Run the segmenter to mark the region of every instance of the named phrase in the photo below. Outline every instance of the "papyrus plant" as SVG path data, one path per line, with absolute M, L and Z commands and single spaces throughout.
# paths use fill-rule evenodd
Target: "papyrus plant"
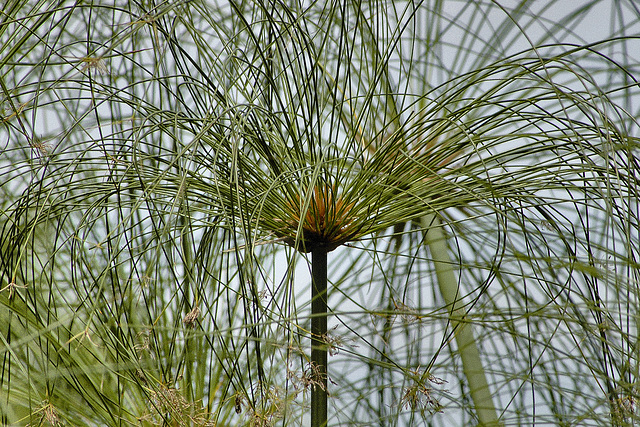
M 637 395 L 638 210 L 637 69 L 632 56 L 638 14 L 617 2 L 611 31 L 589 42 L 575 38 L 582 20 L 601 13 L 600 2 L 561 12 L 528 1 L 509 9 L 496 3 L 252 2 L 78 3 L 13 2 L 1 13 L 2 124 L 0 256 L 3 363 L 0 373 L 3 422 L 131 425 L 313 425 L 624 424 L 634 421 Z

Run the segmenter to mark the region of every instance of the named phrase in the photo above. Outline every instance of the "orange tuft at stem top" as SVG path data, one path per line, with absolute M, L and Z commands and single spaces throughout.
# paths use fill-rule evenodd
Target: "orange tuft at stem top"
M 298 237 L 292 236 L 283 236 L 285 242 L 302 252 L 310 252 L 317 248 L 323 248 L 328 252 L 333 250 L 345 243 L 354 239 L 359 228 L 355 221 L 356 217 L 352 213 L 355 202 L 347 203 L 340 197 L 335 196 L 336 190 L 325 185 L 316 185 L 312 197 L 307 208 L 299 199 L 288 206 L 289 215 L 287 221 L 290 230 L 295 230 L 296 234 L 301 221 L 302 236 Z

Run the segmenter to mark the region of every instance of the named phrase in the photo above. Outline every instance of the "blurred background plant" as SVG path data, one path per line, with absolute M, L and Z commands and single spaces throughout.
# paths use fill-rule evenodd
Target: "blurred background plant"
M 8 1 L 0 16 L 0 56 L 2 111 L 0 238 L 0 411 L 4 425 L 308 425 L 311 394 L 328 396 L 328 425 L 630 425 L 637 419 L 639 269 L 638 124 L 639 10 L 630 1 L 595 1 L 570 7 L 566 2 L 310 2 L 254 1 L 126 2 Z M 311 310 L 311 282 L 317 253 L 327 262 L 329 316 Z M 328 355 L 328 373 L 309 356 L 311 319 L 327 319 L 327 331 L 312 336 Z

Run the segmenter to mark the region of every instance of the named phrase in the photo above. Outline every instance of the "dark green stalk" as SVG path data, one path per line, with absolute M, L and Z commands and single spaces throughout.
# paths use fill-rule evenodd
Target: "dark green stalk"
M 327 251 L 323 248 L 317 248 L 312 251 L 312 307 L 311 330 L 311 354 L 312 372 L 318 372 L 314 377 L 315 381 L 311 391 L 311 427 L 327 426 L 327 398 L 328 394 L 327 383 L 327 349 L 325 338 L 327 331 Z

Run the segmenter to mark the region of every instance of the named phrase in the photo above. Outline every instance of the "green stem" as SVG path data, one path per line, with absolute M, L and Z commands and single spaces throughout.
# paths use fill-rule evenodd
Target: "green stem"
M 450 309 L 450 321 L 455 333 L 455 339 L 461 359 L 464 373 L 469 384 L 470 392 L 480 426 L 499 426 L 503 424 L 498 421 L 498 416 L 495 408 L 472 328 L 472 324 L 467 321 L 464 306 L 460 295 L 458 283 L 450 257 L 446 237 L 439 219 L 436 215 L 429 215 L 422 218 L 422 226 L 427 229 L 425 240 L 429 247 L 435 268 L 439 289 L 446 304 Z
M 319 384 L 313 385 L 311 393 L 311 427 L 321 427 L 327 425 L 327 347 L 324 338 L 327 332 L 327 251 L 321 248 L 317 248 L 312 251 L 312 299 L 311 336 L 311 363 L 317 367 L 319 376 L 316 380 Z
M 188 221 L 184 215 L 180 215 L 179 222 L 182 230 L 181 237 L 181 245 L 183 252 L 183 260 L 185 272 L 183 287 L 184 291 L 183 298 L 183 306 L 190 309 L 183 314 L 191 310 L 193 303 L 191 296 L 191 286 L 193 259 L 191 248 L 191 241 L 189 231 Z M 185 344 L 183 352 L 185 364 L 183 374 L 184 374 L 186 387 L 183 387 L 184 397 L 190 402 L 195 400 L 195 390 L 193 376 L 193 370 L 196 365 L 195 360 L 195 345 L 192 331 L 187 328 Z

